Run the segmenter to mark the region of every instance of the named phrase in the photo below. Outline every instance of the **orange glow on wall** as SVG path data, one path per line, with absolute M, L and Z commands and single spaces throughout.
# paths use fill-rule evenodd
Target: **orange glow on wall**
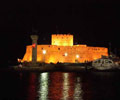
M 73 35 L 52 35 L 52 45 L 37 45 L 37 60 L 38 62 L 55 63 L 59 62 L 66 63 L 76 63 L 80 62 L 93 61 L 93 60 L 101 58 L 103 56 L 108 56 L 108 49 L 104 47 L 92 47 L 85 45 L 73 45 Z M 32 45 L 30 45 L 26 47 L 26 52 L 22 60 L 23 62 L 25 61 L 30 62 L 32 59 Z M 43 50 L 46 50 L 46 53 L 44 54 L 43 55 Z M 78 59 L 77 57 L 76 59 L 76 55 L 79 55 Z M 67 53 L 67 56 L 65 56 L 65 53 Z
M 61 34 L 55 34 L 53 35 L 52 36 L 52 44 L 51 42 L 52 45 L 63 46 L 73 46 L 73 35 L 67 34 L 69 35 L 63 34 L 65 35 Z
M 58 63 L 55 61 L 55 57 L 54 56 L 50 56 L 48 60 L 48 63 Z

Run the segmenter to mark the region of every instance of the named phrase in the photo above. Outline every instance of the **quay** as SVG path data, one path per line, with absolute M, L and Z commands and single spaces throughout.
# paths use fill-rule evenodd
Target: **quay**
M 24 67 L 15 66 L 14 65 L 13 70 L 18 71 L 31 71 L 40 72 L 53 71 L 76 71 L 74 72 L 79 71 L 87 71 L 92 69 L 92 67 L 90 66 L 83 66 L 69 65 L 56 64 L 50 65 L 52 64 L 44 64 L 46 65 L 38 66 L 33 66 L 35 65 L 31 66 L 22 66 Z
M 76 65 L 78 66 L 74 65 L 61 65 L 53 64 L 55 65 L 47 64 L 46 65 L 38 66 L 33 66 L 29 67 L 31 66 L 26 66 L 20 67 L 16 66 L 12 67 L 13 72 L 14 71 L 23 72 L 53 72 L 57 71 L 64 72 L 95 72 L 93 71 L 98 72 L 120 72 L 120 67 L 119 69 L 115 69 L 103 70 L 97 70 L 93 68 L 93 67 L 88 65 L 86 66 L 80 66 Z

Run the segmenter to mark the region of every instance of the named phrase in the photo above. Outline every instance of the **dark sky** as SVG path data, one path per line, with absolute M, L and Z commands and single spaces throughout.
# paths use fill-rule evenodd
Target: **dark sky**
M 119 4 L 117 1 L 113 0 L 79 0 L 79 2 L 75 2 L 74 0 L 72 2 L 63 0 L 65 1 L 64 2 L 60 1 L 57 0 L 53 2 L 50 0 L 49 1 L 43 0 L 24 1 L 18 0 L 16 1 L 6 1 L 5 0 L 4 5 L 1 6 L 0 27 L 1 27 L 0 34 L 1 32 L 3 38 L 7 39 L 7 47 L 5 46 L 6 51 L 7 49 L 7 56 L 9 60 L 15 60 L 17 57 L 22 58 L 25 52 L 25 46 L 31 44 L 31 40 L 29 36 L 32 34 L 37 34 L 39 35 L 39 39 L 38 43 L 41 44 L 50 44 L 51 34 L 59 33 L 62 34 L 70 33 L 74 35 L 74 43 L 77 44 L 77 43 L 82 44 L 86 44 L 90 46 L 103 46 L 108 47 L 109 42 L 111 42 L 113 50 L 115 48 L 120 48 L 120 44 L 119 46 L 120 40 L 119 41 L 120 25 Z M 2 52 L 6 52 L 5 51 L 2 46 L 1 48 Z

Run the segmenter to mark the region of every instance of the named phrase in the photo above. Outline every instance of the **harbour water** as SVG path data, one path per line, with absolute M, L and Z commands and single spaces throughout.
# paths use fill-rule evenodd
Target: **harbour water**
M 0 100 L 120 100 L 120 72 L 45 72 L 41 73 L 37 72 L 18 72 L 4 71 L 0 71 Z

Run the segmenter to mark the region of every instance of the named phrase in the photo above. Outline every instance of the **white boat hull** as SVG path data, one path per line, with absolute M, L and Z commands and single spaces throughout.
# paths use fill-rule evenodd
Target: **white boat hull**
M 110 59 L 104 59 L 100 58 L 102 59 L 98 59 L 92 62 L 92 65 L 94 69 L 101 70 L 106 70 L 113 69 L 117 68 L 117 67 L 114 62 Z

